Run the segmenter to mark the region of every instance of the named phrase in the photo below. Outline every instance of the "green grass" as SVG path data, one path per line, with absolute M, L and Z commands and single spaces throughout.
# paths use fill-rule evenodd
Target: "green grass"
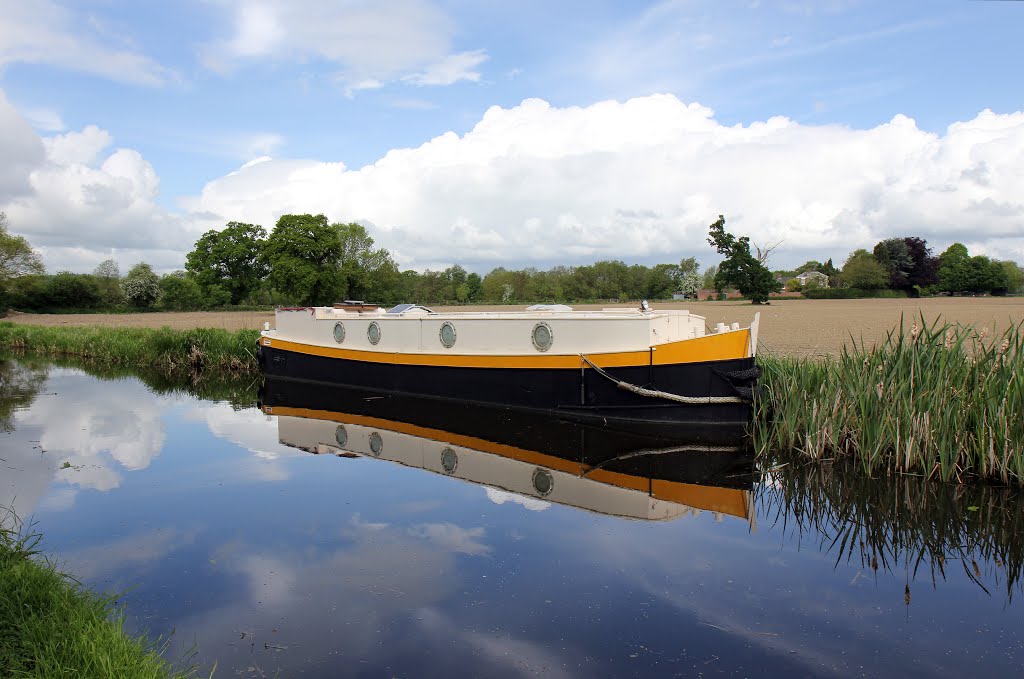
M 116 605 L 114 597 L 98 595 L 89 591 L 39 553 L 40 537 L 17 524 L 6 529 L 0 524 L 0 677 L 8 678 L 143 679 L 183 678 L 196 676 L 194 668 L 175 666 L 162 658 L 168 644 L 129 634 L 125 629 L 124 609 Z
M 762 454 L 792 449 L 811 459 L 849 458 L 870 475 L 881 473 L 911 473 L 947 481 L 963 481 L 973 476 L 1004 483 L 1024 484 L 1024 325 L 1011 327 L 1000 335 L 980 335 L 973 327 L 936 323 L 927 326 L 922 319 L 907 330 L 902 323 L 881 345 L 868 347 L 862 342 L 848 344 L 836 359 L 764 358 L 761 396 L 757 401 L 754 427 L 755 445 Z
M 255 330 L 228 331 L 219 329 L 205 329 L 175 330 L 171 329 L 84 327 L 63 328 L 0 323 L 0 348 L 28 352 L 38 355 L 56 357 L 74 357 L 93 365 L 130 367 L 171 376 L 179 376 L 207 372 L 256 375 L 260 371 L 255 352 L 259 332 Z

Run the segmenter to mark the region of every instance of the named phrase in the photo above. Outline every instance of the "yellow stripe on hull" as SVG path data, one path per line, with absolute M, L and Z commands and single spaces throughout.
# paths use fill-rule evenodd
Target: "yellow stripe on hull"
M 450 367 L 546 369 L 579 369 L 584 365 L 579 355 L 554 354 L 517 355 L 426 354 L 357 350 L 321 346 L 263 337 L 260 344 L 276 349 L 309 355 L 384 364 Z M 604 368 L 683 364 L 745 358 L 750 356 L 750 330 L 744 329 L 654 346 L 651 350 L 586 354 L 587 358 L 597 366 Z

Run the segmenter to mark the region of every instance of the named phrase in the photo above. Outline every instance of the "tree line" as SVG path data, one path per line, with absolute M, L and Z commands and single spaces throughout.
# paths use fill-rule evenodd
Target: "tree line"
M 322 305 L 345 299 L 363 299 L 383 304 L 415 301 L 422 303 L 477 303 L 566 302 L 671 298 L 677 292 L 693 298 L 700 289 L 736 289 L 755 302 L 765 302 L 771 293 L 782 290 L 785 277 L 815 270 L 825 276 L 808 280 L 808 287 L 832 287 L 871 290 L 888 288 L 916 293 L 994 293 L 1019 291 L 1024 284 L 1024 273 L 1018 265 L 969 254 L 964 246 L 957 243 L 935 258 L 923 239 L 913 237 L 880 241 L 871 252 L 862 249 L 850 254 L 842 268 L 812 260 L 792 271 L 768 271 L 765 261 L 770 248 L 759 248 L 752 255 L 749 238 L 727 233 L 724 216 L 710 226 L 708 241 L 724 259 L 702 271 L 696 258 L 648 266 L 612 260 L 581 266 L 556 266 L 546 270 L 496 268 L 483 276 L 456 265 L 438 271 L 401 270 L 388 249 L 376 247 L 365 227 L 356 223 L 332 223 L 323 215 L 282 215 L 271 232 L 258 225 L 230 221 L 224 229 L 205 232 L 187 255 L 184 269 L 159 276 L 148 263 L 138 263 L 122 276 L 117 261 L 105 260 L 90 274 L 63 272 L 46 276 L 40 257 L 23 237 L 8 234 L 6 219 L 0 212 L 0 307 L 30 311 L 68 309 L 133 309 L 194 310 L 233 306 Z

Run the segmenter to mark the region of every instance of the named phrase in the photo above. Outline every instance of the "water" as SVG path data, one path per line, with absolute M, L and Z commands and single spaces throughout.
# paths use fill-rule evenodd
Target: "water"
M 456 408 L 446 416 L 386 400 L 350 400 L 347 413 L 315 408 L 318 397 L 271 385 L 262 395 L 272 415 L 255 408 L 253 390 L 199 387 L 222 401 L 202 399 L 158 381 L 92 376 L 77 368 L 4 360 L 0 366 L 0 503 L 35 521 L 51 553 L 91 588 L 122 592 L 133 628 L 172 637 L 172 655 L 197 646 L 196 662 L 222 676 L 397 677 L 503 676 L 888 675 L 1016 675 L 1024 658 L 1020 576 L 1024 562 L 1024 510 L 1019 494 L 1001 489 L 940 486 L 917 479 L 866 480 L 844 471 L 786 466 L 755 480 L 749 458 L 729 440 L 685 440 L 670 454 L 671 442 L 639 434 L 614 434 Z M 662 454 L 610 460 L 637 447 Z M 579 460 L 604 466 L 581 480 Z

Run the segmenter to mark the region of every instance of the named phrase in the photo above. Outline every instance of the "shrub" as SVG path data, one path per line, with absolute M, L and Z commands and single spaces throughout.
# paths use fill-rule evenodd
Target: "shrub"
M 906 292 L 897 290 L 881 289 L 837 288 L 820 288 L 816 289 L 807 289 L 803 291 L 803 295 L 807 298 L 812 299 L 843 299 L 866 298 L 904 298 L 908 296 Z

